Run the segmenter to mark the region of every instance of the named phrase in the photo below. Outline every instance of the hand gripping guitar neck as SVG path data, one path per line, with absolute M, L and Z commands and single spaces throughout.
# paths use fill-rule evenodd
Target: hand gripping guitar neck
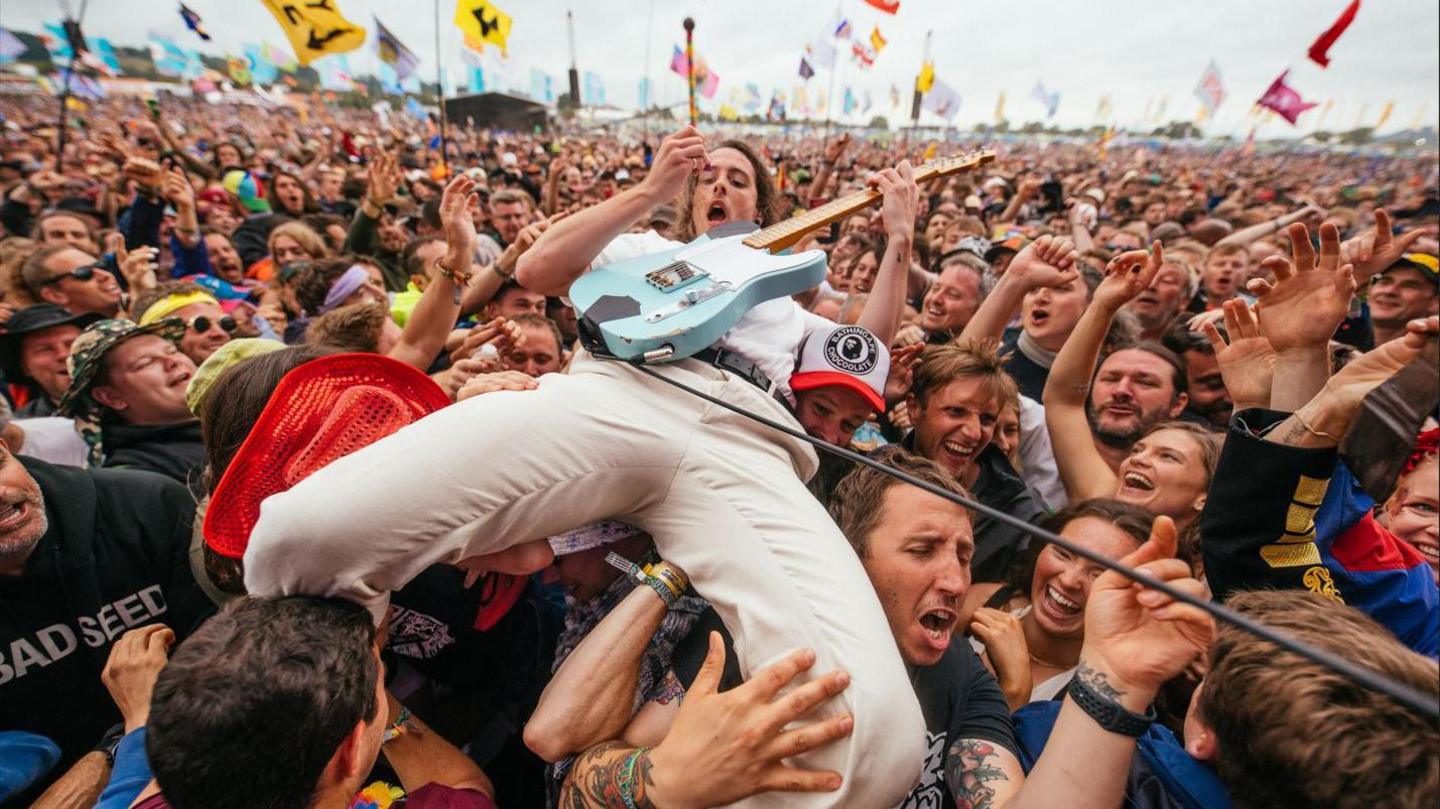
M 817 286 L 825 278 L 826 254 L 818 249 L 788 254 L 779 252 L 797 243 L 808 232 L 844 218 L 882 199 L 880 191 L 868 190 L 841 198 L 758 231 L 747 223 L 722 226 L 681 247 L 600 267 L 582 276 L 571 285 L 569 296 L 577 310 L 582 340 L 592 352 L 629 361 L 662 362 L 688 358 L 713 344 L 754 306 L 771 299 L 796 294 Z M 984 150 L 930 163 L 915 171 L 916 181 L 921 183 L 994 161 L 994 153 Z

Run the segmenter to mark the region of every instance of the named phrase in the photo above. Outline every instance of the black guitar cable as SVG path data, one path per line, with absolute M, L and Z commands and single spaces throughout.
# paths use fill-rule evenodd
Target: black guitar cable
M 1224 606 L 1179 590 L 1163 582 L 1006 513 L 929 483 L 849 449 L 837 446 L 724 401 L 670 378 L 639 362 L 631 362 L 638 370 L 706 401 L 809 444 L 825 452 L 869 467 L 937 496 L 1012 526 L 1167 595 L 1178 601 L 1201 609 L 1215 617 L 1330 669 L 1415 711 L 1434 720 L 1440 720 L 1440 705 L 1428 694 L 1293 638 Z

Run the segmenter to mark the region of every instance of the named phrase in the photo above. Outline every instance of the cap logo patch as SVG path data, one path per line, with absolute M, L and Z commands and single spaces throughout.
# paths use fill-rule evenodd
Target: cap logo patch
M 875 338 L 866 330 L 857 326 L 846 326 L 835 330 L 826 340 L 824 355 L 827 362 L 834 367 L 856 376 L 863 376 L 873 370 L 877 365 L 879 353 Z

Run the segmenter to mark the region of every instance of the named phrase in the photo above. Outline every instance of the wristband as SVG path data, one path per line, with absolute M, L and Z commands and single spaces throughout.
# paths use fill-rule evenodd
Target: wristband
M 635 787 L 635 770 L 638 759 L 650 750 L 646 747 L 640 747 L 633 751 L 624 761 L 616 777 L 616 786 L 626 809 L 638 809 L 635 799 L 634 791 Z
M 1071 680 L 1067 690 L 1073 702 L 1105 730 L 1127 736 L 1138 738 L 1149 728 L 1156 718 L 1157 714 L 1153 705 L 1148 706 L 1145 714 L 1135 714 L 1111 699 L 1101 694 L 1083 682 L 1078 676 Z
M 414 730 L 409 720 L 411 715 L 407 706 L 401 705 L 401 710 L 395 721 L 385 729 L 382 738 L 382 746 L 405 734 L 408 730 Z
M 513 278 L 515 271 L 513 267 L 508 271 L 501 268 L 501 262 L 498 258 L 489 265 L 490 266 L 496 274 L 496 275 L 505 280 Z

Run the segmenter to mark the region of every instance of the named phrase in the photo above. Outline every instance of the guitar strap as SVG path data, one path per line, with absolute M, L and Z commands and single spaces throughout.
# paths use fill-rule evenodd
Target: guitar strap
M 631 362 L 639 371 L 701 399 L 813 446 L 820 450 L 881 472 L 908 484 L 1023 531 L 1044 542 L 1051 543 L 1107 569 L 1208 613 L 1247 632 L 1302 656 L 1427 717 L 1440 720 L 1440 707 L 1430 695 L 1294 638 L 1226 607 L 1192 595 L 1155 578 L 1007 513 L 922 480 L 857 452 L 814 437 L 691 387 L 638 362 Z

